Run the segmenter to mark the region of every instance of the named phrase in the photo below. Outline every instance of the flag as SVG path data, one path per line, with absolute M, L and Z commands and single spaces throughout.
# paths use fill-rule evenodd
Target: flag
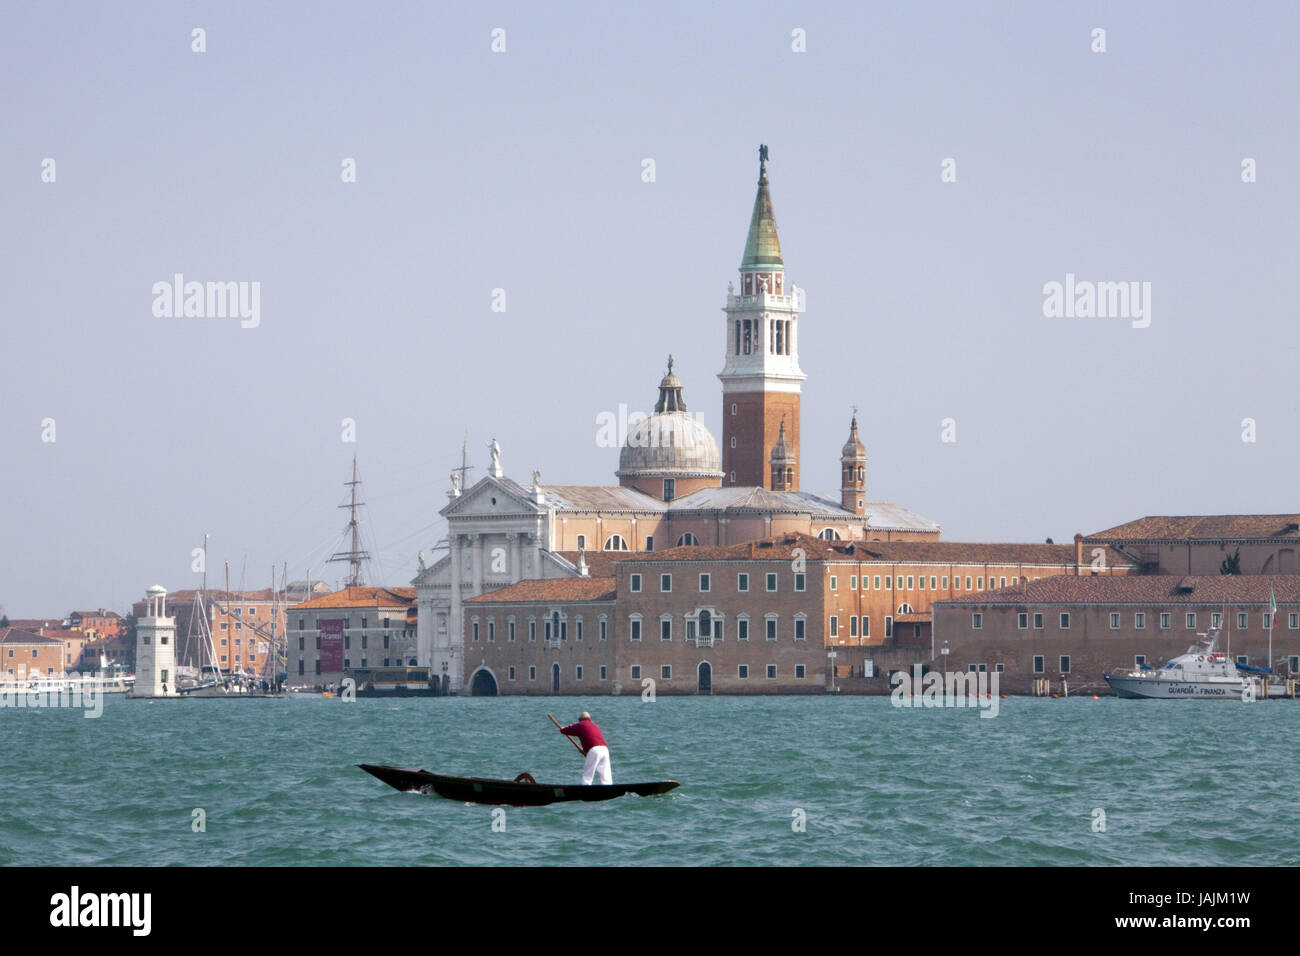
M 1276 628 L 1277 610 L 1277 605 L 1272 584 L 1270 581 L 1270 628 L 1272 629 Z

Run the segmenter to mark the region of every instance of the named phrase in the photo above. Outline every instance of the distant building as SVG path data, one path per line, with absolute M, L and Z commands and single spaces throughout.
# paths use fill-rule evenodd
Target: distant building
M 291 686 L 312 686 L 339 682 L 347 669 L 402 665 L 416 666 L 416 590 L 408 587 L 357 586 L 322 595 L 288 609 L 288 679 Z
M 0 630 L 0 674 L 5 680 L 19 681 L 57 677 L 63 673 L 63 642 L 54 638 L 46 637 L 32 631 L 12 626 Z
M 1242 574 L 1300 574 L 1300 514 L 1255 515 L 1147 516 L 1083 538 L 1084 549 L 1100 545 L 1116 549 L 1138 564 L 1145 573 L 1207 575 L 1219 574 L 1222 563 L 1236 557 Z
M 94 611 L 74 611 L 68 617 L 69 627 L 82 631 L 91 640 L 116 638 L 125 632 L 125 621 L 116 611 L 101 609 Z
M 1076 546 L 958 543 L 934 541 L 832 541 L 806 534 L 791 534 L 725 547 L 684 546 L 657 553 L 633 553 L 603 564 L 597 576 L 552 580 L 526 580 L 465 601 L 465 658 L 470 694 L 640 693 L 642 680 L 654 679 L 657 693 L 822 693 L 835 680 L 876 677 L 878 665 L 930 659 L 930 605 L 943 598 L 1058 576 L 1093 575 L 1092 566 L 1079 564 Z M 1112 553 L 1105 575 L 1125 575 L 1133 566 Z M 863 683 L 845 689 L 880 692 L 883 686 Z
M 958 596 L 936 603 L 934 611 L 934 639 L 950 649 L 945 664 L 948 669 L 999 672 L 1001 690 L 1012 693 L 1029 693 L 1035 678 L 1048 678 L 1056 687 L 1064 677 L 1073 692 L 1109 692 L 1102 675 L 1108 672 L 1126 672 L 1144 664 L 1154 667 L 1186 651 L 1199 633 L 1222 626 L 1219 648 L 1240 662 L 1266 667 L 1271 633 L 1274 672 L 1283 677 L 1300 676 L 1300 575 L 1221 575 L 1216 572 L 1206 575 L 1150 575 L 1049 578 L 986 593 Z M 1277 600 L 1277 626 L 1272 628 L 1271 599 Z
M 289 604 L 286 594 L 268 589 L 247 591 L 207 590 L 203 616 L 214 641 L 220 670 L 270 675 L 275 663 L 271 656 L 273 642 L 284 643 L 285 629 L 281 617 Z M 192 666 L 211 665 L 202 630 L 198 607 L 201 593 L 198 589 L 182 589 L 168 595 L 168 604 L 177 625 L 177 663 Z M 147 611 L 145 601 L 133 605 L 133 613 L 138 617 Z

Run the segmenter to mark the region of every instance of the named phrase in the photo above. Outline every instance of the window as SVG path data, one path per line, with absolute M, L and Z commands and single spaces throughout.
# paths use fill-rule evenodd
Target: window
M 508 642 L 512 643 L 516 641 L 516 621 L 512 618 L 508 622 Z
M 536 680 L 536 666 L 529 666 L 529 680 Z
M 885 638 L 889 638 L 892 637 L 893 631 L 893 620 L 892 616 L 885 616 Z
M 580 616 L 576 621 L 576 641 L 583 641 L 583 620 Z
M 801 591 L 805 589 L 801 586 L 801 579 L 805 576 L 801 574 L 795 574 L 795 591 Z M 829 584 L 830 590 L 834 591 L 838 589 L 838 580 L 837 576 L 833 575 L 829 579 Z
M 1070 672 L 1070 655 L 1061 655 L 1059 660 L 1060 666 L 1060 673 L 1064 675 Z
M 1235 659 L 1237 664 L 1247 665 L 1249 664 L 1249 660 L 1247 655 L 1237 655 Z
M 849 589 L 852 590 L 857 590 L 857 579 L 856 575 L 851 575 Z
M 1060 615 L 1060 629 L 1064 630 L 1070 628 L 1070 616 L 1069 612 L 1062 612 Z
M 920 576 L 918 579 L 919 589 L 926 589 L 926 580 L 925 576 Z
M 599 633 L 599 640 L 604 642 L 607 638 L 607 619 L 602 615 L 599 620 L 599 625 L 598 629 Z
M 579 680 L 583 679 L 583 665 L 575 665 L 575 678 Z
M 642 589 L 642 576 L 638 573 L 634 573 L 630 575 L 630 591 L 633 593 L 639 593 Z
M 982 629 L 982 613 L 978 612 L 974 612 L 972 615 L 972 629 Z
M 833 615 L 829 617 L 829 636 L 833 638 L 838 636 L 838 617 Z
M 766 590 L 769 592 L 773 592 L 777 591 L 777 573 L 768 573 L 766 576 Z
M 672 634 L 672 619 L 669 617 L 662 617 L 660 622 L 661 624 L 661 641 L 667 641 L 671 640 Z
M 1159 616 L 1159 627 L 1162 629 L 1169 629 L 1171 626 L 1171 614 L 1168 612 L 1161 612 Z
M 1004 576 L 1000 576 L 999 581 L 999 587 L 1004 589 L 1007 585 L 1007 578 Z
M 765 618 L 766 634 L 767 641 L 773 641 L 777 640 L 777 620 L 775 616 L 769 616 Z
M 586 545 L 585 535 L 579 534 L 576 539 L 577 545 L 578 550 L 585 550 L 585 543 Z
M 1120 612 L 1111 612 L 1109 615 L 1109 625 L 1111 629 L 1118 629 L 1120 626 Z
M 615 534 L 608 537 L 605 542 L 603 550 L 608 551 L 629 551 L 628 542 L 620 535 Z
M 665 478 L 663 481 L 663 501 L 672 501 L 675 497 L 675 479 Z
M 480 621 L 475 617 L 472 621 L 472 640 L 475 642 L 479 641 L 480 637 Z M 349 646 L 350 639 L 345 637 L 345 646 Z
M 995 666 L 995 671 L 998 673 L 1003 673 L 1005 670 L 1005 663 L 996 663 Z
M 512 681 L 516 680 L 516 670 L 514 666 L 508 666 L 508 679 Z
M 1187 630 L 1194 630 L 1196 626 L 1196 612 L 1188 612 L 1185 616 L 1185 625 Z
M 487 633 L 489 642 L 495 642 L 495 618 L 489 618 L 487 623 L 488 625 Z M 363 648 L 365 645 L 365 639 L 363 636 Z
M 528 624 L 528 638 L 530 642 L 536 642 L 536 622 L 535 618 L 530 617 Z
M 747 641 L 749 637 L 749 620 L 743 616 L 738 618 L 737 623 L 737 639 L 743 641 Z
M 984 580 L 982 576 L 976 577 L 976 589 L 983 590 L 984 584 L 983 585 Z
M 1272 625 L 1272 616 L 1268 613 L 1262 614 L 1262 628 L 1265 630 L 1270 630 Z
M 805 665 L 801 664 L 797 664 L 795 667 L 795 679 L 803 679 L 806 674 Z
M 969 576 L 965 576 L 965 590 L 972 590 L 972 578 Z
M 777 675 L 777 666 L 773 664 L 766 665 L 766 675 L 768 679 L 776 679 Z
M 1134 625 L 1135 629 L 1145 629 L 1145 613 L 1141 612 L 1136 612 L 1134 615 Z
M 748 665 L 740 664 L 738 667 L 738 671 L 737 675 L 739 679 L 747 679 L 749 675 L 749 670 Z
M 599 676 L 600 680 L 607 680 L 607 665 L 601 665 L 599 669 Z
M 797 615 L 794 622 L 795 628 L 794 636 L 795 640 L 806 640 L 806 619 Z
M 711 591 L 711 575 L 708 573 L 701 573 L 699 576 L 699 591 L 702 593 Z
M 677 540 L 677 546 L 699 546 L 699 539 L 692 533 L 688 532 L 681 534 Z
M 1289 629 L 1300 629 L 1300 613 L 1290 613 L 1288 616 L 1288 625 Z
M 668 593 L 672 591 L 672 578 L 671 574 L 661 574 L 660 581 L 661 593 Z
M 884 580 L 884 588 L 887 590 L 892 590 L 892 576 L 886 576 Z
M 862 616 L 860 629 L 861 637 L 866 638 L 870 636 L 870 620 L 869 616 Z
M 850 632 L 849 637 L 858 637 L 858 629 L 857 618 L 853 616 L 849 617 Z M 796 638 L 798 635 L 796 632 Z
M 1248 626 L 1248 613 L 1237 613 L 1237 630 L 1245 630 Z
M 641 629 L 642 623 L 641 617 L 635 616 L 630 619 L 630 640 L 636 641 L 640 641 L 642 637 Z
M 1027 629 L 1028 625 L 1028 612 L 1021 612 L 1017 614 L 1017 623 L 1018 629 Z
M 806 588 L 806 573 L 795 573 L 794 588 L 796 592 L 803 592 Z M 833 575 L 830 579 L 830 586 L 831 590 L 837 590 L 837 578 Z M 770 591 L 775 588 L 769 588 Z
M 907 579 L 907 590 L 914 590 L 914 576 L 908 574 Z
M 948 576 L 941 576 L 941 589 L 946 590 L 949 588 Z
M 737 440 L 734 435 L 730 440 L 730 447 L 733 449 L 737 447 Z
M 1044 672 L 1045 667 L 1044 656 L 1042 655 L 1034 655 L 1033 660 L 1033 672 L 1040 674 Z
M 671 679 L 671 665 L 661 665 L 661 679 L 667 680 Z
M 840 535 L 835 529 L 827 527 L 821 531 L 818 536 L 821 539 L 831 541 L 840 540 Z
M 1143 654 L 1137 654 L 1134 659 L 1135 668 L 1144 669 L 1146 665 L 1146 656 Z

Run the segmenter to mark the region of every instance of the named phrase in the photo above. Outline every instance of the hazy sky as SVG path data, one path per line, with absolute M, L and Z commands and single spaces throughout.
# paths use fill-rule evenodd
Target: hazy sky
M 724 295 L 739 266 L 755 186 L 757 144 L 769 143 L 771 188 L 789 278 L 808 291 L 799 342 L 803 371 L 802 486 L 836 494 L 839 453 L 855 403 L 869 457 L 868 493 L 939 521 L 948 540 L 1064 540 L 1145 514 L 1297 511 L 1296 277 L 1300 212 L 1300 9 L 1294 3 L 1129 4 L 234 4 L 4 4 L 0 17 L 0 293 L 4 373 L 0 380 L 0 603 L 10 616 L 58 616 L 76 608 L 126 607 L 150 585 L 194 587 L 190 551 L 211 533 L 210 583 L 229 559 L 234 583 L 266 587 L 272 564 L 317 576 L 347 517 L 338 509 L 354 451 L 359 458 L 376 579 L 404 585 L 441 535 L 448 477 L 467 432 L 476 481 L 496 436 L 508 475 L 552 483 L 613 484 L 618 452 L 595 441 L 600 412 L 650 408 L 670 351 L 690 406 L 719 435 Z M 242 329 L 238 318 L 156 318 L 152 286 L 178 273 L 193 281 L 260 282 L 260 325 Z M 1150 327 L 1121 318 L 1046 318 L 1042 287 L 1073 272 L 1078 280 L 1150 282 Z M 206 30 L 206 53 L 191 51 L 193 28 Z M 944 159 L 956 160 L 956 183 L 940 181 Z M 1256 160 L 1257 182 L 1242 183 L 1244 158 Z M 356 420 L 356 443 L 342 441 L 342 419 Z M 505 29 L 505 53 L 491 51 L 493 28 Z M 356 160 L 356 183 L 341 181 L 344 159 Z M 941 441 L 945 418 L 956 420 L 956 442 Z M 496 288 L 506 290 L 506 312 L 491 311 Z M 655 182 L 642 182 L 643 159 L 655 160 Z

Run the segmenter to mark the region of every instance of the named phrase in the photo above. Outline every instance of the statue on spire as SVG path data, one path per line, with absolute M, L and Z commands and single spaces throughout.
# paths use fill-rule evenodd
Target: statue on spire
M 673 356 L 670 354 L 667 361 L 667 368 L 668 374 L 672 374 L 674 362 Z
M 760 162 L 760 179 L 766 179 L 766 163 L 769 157 L 768 146 L 764 144 L 760 144 L 759 150 Z

